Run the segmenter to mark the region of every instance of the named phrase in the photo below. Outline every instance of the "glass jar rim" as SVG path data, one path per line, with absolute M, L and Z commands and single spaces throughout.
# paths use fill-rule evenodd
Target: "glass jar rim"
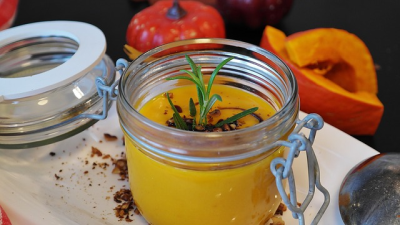
M 290 107 L 297 106 L 295 116 L 297 119 L 298 109 L 298 92 L 297 83 L 294 75 L 286 64 L 280 59 L 272 53 L 258 46 L 240 41 L 221 38 L 201 38 L 199 39 L 190 39 L 173 42 L 152 49 L 142 54 L 128 65 L 122 74 L 119 85 L 119 96 L 117 104 L 121 126 L 128 135 L 140 142 L 144 140 L 143 137 L 139 137 L 130 132 L 124 121 L 122 110 L 128 110 L 129 115 L 143 123 L 159 131 L 162 130 L 174 137 L 183 137 L 188 134 L 194 139 L 202 138 L 217 139 L 221 137 L 228 138 L 234 138 L 240 135 L 257 131 L 264 127 L 279 123 L 281 121 L 286 120 L 285 115 L 294 111 Z M 228 44 L 239 48 L 243 48 L 256 53 L 271 60 L 275 64 L 282 70 L 283 70 L 290 89 L 288 95 L 284 103 L 278 111 L 269 118 L 258 124 L 242 129 L 226 132 L 195 132 L 177 129 L 154 122 L 143 115 L 129 102 L 129 94 L 126 89 L 127 80 L 131 73 L 136 68 L 142 67 L 145 62 L 154 55 L 160 52 L 175 48 L 181 46 L 190 45 L 192 44 Z M 206 162 L 210 162 L 210 158 L 194 157 L 188 156 L 179 149 L 170 149 L 170 151 L 164 151 L 159 149 L 152 143 L 149 144 L 143 143 L 149 149 L 164 156 L 181 160 L 198 162 L 202 161 Z M 260 152 L 264 152 L 268 149 L 259 149 L 239 155 L 216 159 L 215 162 L 226 161 L 231 161 L 237 158 L 249 157 L 260 154 Z
M 106 42 L 104 34 L 99 28 L 87 23 L 72 21 L 44 21 L 17 26 L 3 31 L 0 40 L 0 51 L 2 49 L 6 52 L 0 52 L 3 55 L 13 48 L 13 43 L 19 42 L 34 38 L 57 36 L 70 39 L 78 43 L 79 47 L 72 58 L 59 66 L 49 71 L 45 71 L 41 73 L 31 76 L 12 78 L 4 78 L 0 77 L 0 81 L 2 84 L 2 88 L 0 88 L 0 102 L 4 100 L 10 100 L 28 97 L 47 92 L 67 84 L 83 76 L 99 63 L 104 55 L 106 50 Z M 52 75 L 56 72 L 57 76 Z
M 123 74 L 122 74 L 119 86 L 121 91 L 119 93 L 120 98 L 124 101 L 122 102 L 131 108 L 130 109 L 134 111 L 139 115 L 141 119 L 145 120 L 146 122 L 155 126 L 166 127 L 155 122 L 149 119 L 138 112 L 130 103 L 128 99 L 127 95 L 124 91 L 124 79 L 123 77 L 128 75 L 127 72 L 131 68 L 136 66 L 147 59 L 151 56 L 158 52 L 168 49 L 184 45 L 187 45 L 195 43 L 198 44 L 223 44 L 227 42 L 234 44 L 239 47 L 243 47 L 248 49 L 253 50 L 261 54 L 264 54 L 273 59 L 280 67 L 285 69 L 287 74 L 292 82 L 291 87 L 292 91 L 289 98 L 282 107 L 282 108 L 262 123 L 272 123 L 276 122 L 280 118 L 283 113 L 284 109 L 288 107 L 294 101 L 296 101 L 298 92 L 297 86 L 297 82 L 294 75 L 287 65 L 279 58 L 271 52 L 264 49 L 258 46 L 244 42 L 230 39 L 218 38 L 199 38 L 197 39 L 189 39 L 172 42 L 164 45 L 159 46 L 148 51 L 142 54 L 137 58 L 130 63 Z M 260 124 L 257 124 L 253 126 L 245 129 L 228 132 L 231 136 L 241 132 L 245 132 L 252 129 L 257 129 Z M 167 127 L 170 131 L 176 131 L 186 133 L 196 133 L 193 135 L 204 136 L 204 133 L 198 132 L 194 132 Z M 216 133 L 207 133 L 207 135 L 216 135 Z M 226 136 L 228 134 L 225 133 L 222 135 Z

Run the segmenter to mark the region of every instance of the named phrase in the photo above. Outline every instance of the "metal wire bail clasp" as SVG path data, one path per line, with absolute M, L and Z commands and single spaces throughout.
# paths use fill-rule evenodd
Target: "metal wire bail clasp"
M 276 184 L 283 201 L 292 213 L 293 217 L 299 220 L 300 225 L 305 225 L 304 212 L 310 203 L 315 193 L 315 186 L 324 196 L 324 202 L 313 220 L 311 224 L 313 225 L 318 223 L 329 205 L 330 199 L 329 191 L 321 185 L 320 178 L 320 172 L 318 163 L 312 145 L 314 141 L 317 130 L 321 129 L 323 125 L 323 120 L 318 114 L 310 114 L 302 120 L 297 122 L 298 124 L 288 139 L 288 141 L 279 141 L 275 144 L 279 146 L 284 146 L 289 148 L 289 153 L 286 159 L 279 157 L 271 161 L 271 171 L 276 179 Z M 293 160 L 298 157 L 301 151 L 306 151 L 308 169 L 309 189 L 308 194 L 303 202 L 302 201 L 300 208 L 297 204 L 297 199 L 295 181 L 292 168 Z M 300 130 L 304 127 L 310 129 L 309 137 L 308 138 L 303 134 L 299 134 Z M 284 179 L 288 179 L 290 198 L 287 195 L 283 183 Z
M 110 109 L 110 101 L 114 101 L 117 99 L 118 93 L 118 87 L 119 79 L 116 79 L 111 85 L 107 85 L 107 84 L 103 77 L 97 77 L 95 81 L 97 90 L 99 97 L 101 97 L 103 102 L 103 109 L 102 114 L 83 114 L 79 115 L 79 118 L 88 118 L 98 120 L 102 120 L 106 118 L 107 118 L 109 107 Z M 124 59 L 118 59 L 116 63 L 115 71 L 115 78 L 116 76 L 117 78 L 116 73 L 122 74 L 123 70 L 128 67 L 128 62 Z

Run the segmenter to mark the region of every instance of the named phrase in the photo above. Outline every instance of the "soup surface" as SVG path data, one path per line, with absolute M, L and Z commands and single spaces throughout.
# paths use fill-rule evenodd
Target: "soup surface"
M 267 102 L 263 99 L 253 94 L 234 87 L 223 85 L 213 85 L 210 96 L 213 94 L 219 94 L 223 101 L 216 101 L 216 102 L 210 112 L 216 109 L 220 110 L 221 114 L 217 116 L 213 116 L 213 120 L 208 122 L 213 124 L 217 123 L 219 119 L 225 119 L 241 112 L 244 110 L 256 107 L 259 109 L 255 112 L 256 116 L 249 115 L 239 120 L 240 125 L 239 129 L 245 128 L 259 123 L 258 117 L 264 120 L 268 118 L 276 112 L 274 108 Z M 173 111 L 164 93 L 158 96 L 157 96 L 148 102 L 141 108 L 140 113 L 144 115 L 151 120 L 161 124 L 166 124 L 166 121 L 173 117 Z M 197 92 L 195 86 L 186 86 L 174 89 L 170 91 L 171 99 L 174 105 L 179 106 L 183 111 L 179 114 L 189 117 L 189 100 L 191 96 L 196 104 Z M 197 112 L 199 112 L 198 105 L 197 107 Z

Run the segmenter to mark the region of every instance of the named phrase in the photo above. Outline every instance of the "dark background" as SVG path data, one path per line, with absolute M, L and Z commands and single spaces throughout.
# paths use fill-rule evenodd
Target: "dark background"
M 399 102 L 400 92 L 400 74 L 399 70 L 400 56 L 400 0 L 384 0 L 380 1 L 364 0 L 295 0 L 289 13 L 276 27 L 282 30 L 288 35 L 296 32 L 319 27 L 331 27 L 343 29 L 355 34 L 363 40 L 368 47 L 377 67 L 379 91 L 378 96 L 385 106 L 385 111 L 379 127 L 374 136 L 361 136 L 355 137 L 381 152 L 400 151 L 396 144 L 399 139 L 400 111 Z M 105 34 L 107 41 L 107 54 L 115 61 L 119 58 L 128 58 L 123 51 L 123 46 L 126 42 L 125 35 L 127 27 L 132 16 L 140 10 L 148 6 L 146 2 L 139 3 L 128 0 L 68 0 L 64 1 L 56 0 L 20 0 L 16 19 L 13 26 L 40 21 L 61 20 L 69 20 L 87 22 L 100 28 Z M 227 38 L 245 41 L 258 45 L 261 39 L 263 28 L 252 30 L 241 27 L 228 25 L 227 30 Z

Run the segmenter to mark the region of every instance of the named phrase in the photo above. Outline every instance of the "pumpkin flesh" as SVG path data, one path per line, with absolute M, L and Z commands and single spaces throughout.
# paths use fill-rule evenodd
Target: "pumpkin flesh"
M 295 75 L 298 82 L 301 105 L 301 110 L 308 113 L 317 113 L 321 115 L 326 122 L 336 127 L 349 134 L 356 135 L 373 135 L 376 131 L 381 119 L 383 112 L 383 106 L 376 95 L 377 88 L 376 75 L 374 69 L 369 66 L 360 70 L 365 70 L 369 73 L 366 77 L 362 76 L 358 66 L 353 66 L 348 62 L 343 62 L 343 58 L 347 58 L 347 56 L 342 56 L 343 52 L 338 51 L 331 56 L 327 53 L 322 53 L 322 56 L 315 56 L 319 54 L 310 50 L 309 56 L 302 56 L 299 51 L 298 48 L 308 49 L 300 44 L 296 48 L 296 52 L 288 53 L 288 44 L 291 40 L 281 31 L 268 25 L 264 31 L 260 46 L 272 52 L 282 59 L 291 69 Z M 320 68 L 309 66 L 314 62 L 324 62 L 328 65 Z M 359 57 L 369 58 L 362 54 L 358 55 L 355 52 L 354 58 Z M 349 76 L 350 72 L 357 75 Z M 306 32 L 301 34 L 307 36 Z M 298 62 L 293 62 L 292 58 Z M 310 59 L 314 56 L 315 60 Z

